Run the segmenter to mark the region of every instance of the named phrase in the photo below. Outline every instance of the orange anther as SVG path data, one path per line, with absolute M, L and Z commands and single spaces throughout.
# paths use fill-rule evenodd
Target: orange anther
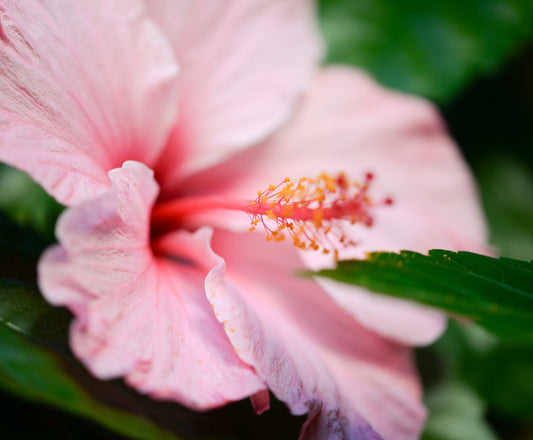
M 372 218 L 369 213 L 371 207 L 376 206 L 367 194 L 373 175 L 368 173 L 362 183 L 348 180 L 343 172 L 335 176 L 323 172 L 318 178 L 301 177 L 296 185 L 287 177 L 278 185 L 270 184 L 265 191 L 258 191 L 258 198 L 252 202 L 248 212 L 251 217 L 251 231 L 260 223 L 265 227 L 267 241 L 283 241 L 288 233 L 297 248 L 304 250 L 319 250 L 326 255 L 333 253 L 338 260 L 338 248 L 357 245 L 350 237 L 346 230 L 348 224 L 361 224 L 369 227 L 372 223 Z M 377 205 L 387 205 L 393 202 L 388 198 Z

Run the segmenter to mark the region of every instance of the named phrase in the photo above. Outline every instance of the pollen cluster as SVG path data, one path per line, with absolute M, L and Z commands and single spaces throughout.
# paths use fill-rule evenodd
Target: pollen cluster
M 248 211 L 251 218 L 251 232 L 260 225 L 265 229 L 267 241 L 282 241 L 289 238 L 298 249 L 320 251 L 325 254 L 333 253 L 337 260 L 339 248 L 353 246 L 357 244 L 346 230 L 349 225 L 360 224 L 370 227 L 374 221 L 368 210 L 375 205 L 367 193 L 373 177 L 372 173 L 367 173 L 362 181 L 350 181 L 343 172 L 334 177 L 324 172 L 318 178 L 303 177 L 294 183 L 289 177 L 276 185 L 271 185 L 263 191 L 259 191 L 256 199 L 252 201 Z M 392 204 L 392 199 L 385 199 L 378 204 Z

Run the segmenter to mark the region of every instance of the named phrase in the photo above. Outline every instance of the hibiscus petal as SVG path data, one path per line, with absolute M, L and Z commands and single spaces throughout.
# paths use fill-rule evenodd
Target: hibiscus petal
M 23 1 L 1 0 L 0 5 L 0 154 L 0 159 L 27 172 L 62 203 L 70 204 L 95 195 L 109 185 L 107 170 L 121 166 L 127 158 L 151 164 L 158 155 L 176 118 L 177 96 L 177 66 L 173 52 L 165 38 L 146 15 L 142 2 L 135 0 L 73 2 L 69 0 L 27 0 Z
M 303 439 L 379 439 L 378 433 L 385 438 L 405 440 L 418 438 L 426 413 L 422 406 L 420 389 L 411 361 L 409 349 L 370 332 L 358 324 L 340 309 L 312 280 L 295 278 L 294 271 L 302 267 L 296 251 L 289 246 L 271 246 L 258 235 L 244 235 L 215 231 L 212 244 L 215 252 L 224 256 L 225 264 L 213 269 L 206 280 L 208 296 L 236 351 L 243 360 L 254 367 L 277 397 L 286 403 L 295 414 L 308 413 L 308 420 L 302 432 Z
M 325 171 L 334 175 L 343 170 L 350 178 L 361 178 L 367 170 L 376 174 L 370 192 L 378 199 L 390 195 L 394 198 L 393 206 L 374 208 L 375 222 L 372 228 L 346 225 L 346 229 L 359 244 L 340 253 L 341 258 L 363 258 L 368 251 L 409 249 L 423 252 L 432 248 L 489 252 L 486 246 L 486 227 L 471 174 L 444 129 L 433 107 L 423 100 L 386 90 L 375 83 L 366 75 L 353 69 L 328 68 L 317 77 L 313 88 L 296 117 L 270 140 L 256 149 L 247 151 L 208 172 L 195 177 L 196 182 L 203 181 L 205 186 L 183 183 L 195 193 L 208 193 L 236 199 L 254 198 L 257 191 L 281 182 L 286 176 L 296 179 L 303 176 L 316 176 Z M 321 280 L 334 299 L 366 326 L 387 336 L 409 344 L 427 344 L 440 335 L 445 325 L 444 317 L 440 314 L 409 302 L 378 296 L 361 289 Z M 202 222 L 242 230 L 249 226 L 245 215 L 217 214 L 216 218 L 201 217 Z M 332 258 L 317 252 L 303 252 L 302 256 L 309 268 L 316 269 L 334 265 Z
M 166 191 L 186 174 L 213 164 L 225 158 L 230 152 L 250 146 L 263 139 L 286 120 L 293 110 L 296 98 L 306 89 L 322 51 L 322 47 L 314 15 L 313 2 L 309 0 L 256 0 L 252 1 L 232 0 L 212 0 L 205 2 L 186 0 L 151 0 L 146 3 L 151 14 L 172 41 L 180 64 L 183 68 L 180 77 L 180 119 L 165 153 L 156 170 L 161 187 Z
M 266 387 L 252 369 L 237 357 L 205 296 L 204 282 L 207 272 L 220 261 L 209 248 L 210 230 L 204 229 L 193 234 L 183 231 L 162 237 L 157 244 L 158 256 L 153 256 L 149 241 L 149 223 L 151 208 L 158 191 L 151 171 L 140 163 L 126 162 L 123 167 L 109 172 L 112 187 L 98 197 L 68 209 L 61 217 L 57 230 L 60 245 L 47 250 L 39 265 L 39 284 L 47 300 L 55 304 L 67 306 L 75 315 L 71 333 L 71 344 L 74 352 L 97 377 L 104 378 L 125 376 L 126 381 L 139 390 L 158 398 L 173 399 L 194 409 L 207 409 L 257 393 Z

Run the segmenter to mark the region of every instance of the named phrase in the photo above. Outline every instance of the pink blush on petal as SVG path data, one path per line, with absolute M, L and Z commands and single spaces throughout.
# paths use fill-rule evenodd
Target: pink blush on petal
M 39 263 L 39 283 L 44 295 L 51 303 L 68 307 L 75 315 L 71 333 L 71 348 L 96 376 L 105 379 L 124 376 L 126 381 L 139 390 L 154 397 L 174 400 L 195 409 L 209 409 L 265 390 L 264 382 L 236 354 L 224 333 L 223 325 L 218 322 L 205 295 L 204 280 L 209 270 L 221 262 L 209 249 L 210 231 L 206 228 L 193 233 L 181 231 L 161 237 L 156 245 L 157 255 L 153 255 L 149 229 L 151 209 L 157 194 L 157 186 L 149 169 L 137 162 L 126 162 L 123 167 L 110 173 L 111 187 L 97 198 L 71 208 L 62 215 L 57 231 L 62 244 L 48 250 Z
M 247 149 L 266 138 L 290 118 L 298 101 L 306 90 L 323 52 L 323 46 L 314 15 L 315 3 L 309 0 L 210 0 L 206 1 L 176 0 L 170 1 L 146 0 L 148 13 L 166 34 L 182 67 L 179 78 L 180 96 L 180 113 L 176 127 L 155 169 L 164 197 L 180 189 L 179 183 L 188 175 L 215 165 L 237 151 Z
M 144 2 L 139 0 L 100 0 L 80 1 L 58 0 L 3 1 L 0 10 L 2 36 L 0 43 L 0 160 L 27 172 L 61 203 L 69 205 L 94 197 L 109 186 L 107 171 L 120 166 L 126 160 L 138 160 L 149 166 L 158 158 L 177 117 L 178 97 L 178 66 L 172 49 L 162 33 L 147 16 Z

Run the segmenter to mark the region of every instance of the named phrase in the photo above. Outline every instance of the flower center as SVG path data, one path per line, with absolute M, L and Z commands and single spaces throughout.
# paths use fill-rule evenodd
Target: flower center
M 368 193 L 373 174 L 367 173 L 362 181 L 350 181 L 343 172 L 333 177 L 325 172 L 316 178 L 303 177 L 296 183 L 287 178 L 277 185 L 271 185 L 263 191 L 259 191 L 256 198 L 250 201 L 234 201 L 212 197 L 201 197 L 181 198 L 157 204 L 152 211 L 152 228 L 155 234 L 185 226 L 187 217 L 196 214 L 219 209 L 245 212 L 251 219 L 250 231 L 254 231 L 259 225 L 264 230 L 268 241 L 282 241 L 289 237 L 295 246 L 303 250 L 321 251 L 325 254 L 333 253 L 337 259 L 339 247 L 348 247 L 357 245 L 348 231 L 350 225 L 361 224 L 367 227 L 372 226 L 373 218 L 369 212 L 372 207 L 392 204 L 392 198 L 387 198 L 377 203 L 373 202 Z

